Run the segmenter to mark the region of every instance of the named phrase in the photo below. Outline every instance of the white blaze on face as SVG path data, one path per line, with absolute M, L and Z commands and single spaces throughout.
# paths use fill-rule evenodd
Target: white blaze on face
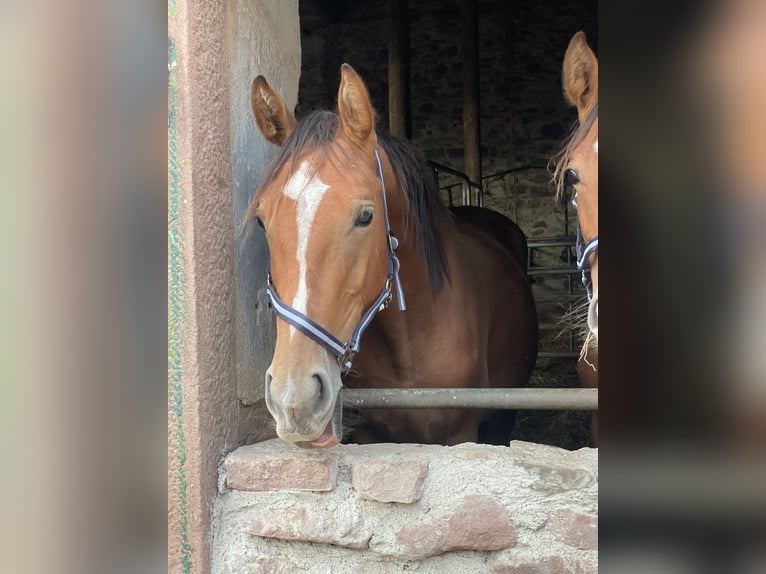
M 593 147 L 595 153 L 598 154 L 598 140 L 596 140 Z
M 320 180 L 316 174 L 308 178 L 309 162 L 304 161 L 288 181 L 283 190 L 284 195 L 296 201 L 296 228 L 298 237 L 296 255 L 299 267 L 299 281 L 297 291 L 291 306 L 303 314 L 307 314 L 308 289 L 306 279 L 306 257 L 310 234 L 315 214 L 324 194 L 329 187 Z M 295 332 L 295 327 L 290 327 L 291 339 Z

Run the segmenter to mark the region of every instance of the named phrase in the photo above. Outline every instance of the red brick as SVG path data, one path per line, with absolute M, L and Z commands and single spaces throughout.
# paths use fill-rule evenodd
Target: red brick
M 381 460 L 362 458 L 352 462 L 352 477 L 354 490 L 364 499 L 382 502 L 413 503 L 420 499 L 423 490 L 423 486 L 428 470 L 428 461 L 423 461 L 389 457 Z
M 225 461 L 226 484 L 230 488 L 238 490 L 268 491 L 277 490 L 330 491 L 335 487 L 337 476 L 337 455 L 330 450 L 307 450 L 296 447 L 278 439 L 242 447 L 229 454 Z
M 569 508 L 563 508 L 557 510 L 552 513 L 547 526 L 550 531 L 560 540 L 567 545 L 578 548 L 588 550 L 594 550 L 598 548 L 598 518 L 596 515 L 588 514 L 576 511 Z
M 505 510 L 500 504 L 488 497 L 479 495 L 467 495 L 452 514 L 430 523 L 400 529 L 396 534 L 396 540 L 400 547 L 399 555 L 417 558 L 432 556 L 455 550 L 474 550 L 487 551 L 504 549 L 515 545 L 517 541 L 515 530 Z

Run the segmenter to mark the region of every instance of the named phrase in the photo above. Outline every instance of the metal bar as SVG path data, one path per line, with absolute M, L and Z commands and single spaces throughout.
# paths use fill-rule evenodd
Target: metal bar
M 454 169 L 442 164 L 429 160 L 428 162 L 435 170 L 449 174 L 463 181 L 467 181 L 470 185 L 477 188 L 481 187 L 477 182 L 471 181 L 469 177 L 464 173 Z
M 555 389 L 526 388 L 518 389 L 454 389 L 450 388 L 432 389 L 352 389 L 344 388 L 341 392 L 343 406 L 351 408 L 472 408 L 540 410 L 598 410 L 598 389 L 559 388 Z
M 532 170 L 543 170 L 548 171 L 548 168 L 546 166 L 528 165 L 520 166 L 514 168 L 510 168 L 505 170 L 482 176 L 482 181 L 487 180 L 507 175 L 516 172 Z
M 527 274 L 530 275 L 572 275 L 580 273 L 577 268 L 536 268 L 528 269 Z
M 565 326 L 559 323 L 555 323 L 539 322 L 538 325 L 538 330 L 563 330 Z
M 555 268 L 545 267 L 529 267 L 528 276 L 565 276 L 567 280 L 567 294 L 536 298 L 536 306 L 553 303 L 560 304 L 582 300 L 582 294 L 575 294 L 573 278 L 578 272 L 574 266 L 570 247 L 575 245 L 575 237 L 569 237 L 566 228 L 564 237 L 545 238 L 537 240 L 528 241 L 529 255 L 529 261 L 533 262 L 533 254 L 538 250 L 544 248 L 561 248 L 566 247 L 566 263 L 569 267 L 559 267 Z M 538 351 L 538 358 L 558 358 L 577 359 L 580 353 L 575 344 L 575 329 L 552 323 L 540 323 L 538 326 L 541 331 L 552 330 L 559 330 L 567 333 L 567 343 L 568 351 Z
M 453 196 L 452 192 L 453 188 L 460 186 L 462 197 L 462 205 L 474 205 L 483 206 L 483 187 L 475 182 L 471 181 L 469 177 L 463 173 L 438 163 L 428 160 L 435 173 L 439 190 L 447 191 L 449 195 L 450 206 L 452 206 Z M 449 184 L 442 186 L 440 183 L 439 173 L 443 172 L 460 180 L 458 183 Z M 476 200 L 474 204 L 472 197 L 472 191 L 476 192 Z
M 532 240 L 528 241 L 528 247 L 533 248 L 556 247 L 561 247 L 574 246 L 576 241 L 574 237 L 570 238 L 564 237 L 566 238 L 545 239 L 541 240 Z
M 586 295 L 583 293 L 581 294 L 563 295 L 557 296 L 553 295 L 549 297 L 542 297 L 544 296 L 535 297 L 535 303 L 538 304 L 561 303 L 572 302 L 577 302 L 585 299 Z

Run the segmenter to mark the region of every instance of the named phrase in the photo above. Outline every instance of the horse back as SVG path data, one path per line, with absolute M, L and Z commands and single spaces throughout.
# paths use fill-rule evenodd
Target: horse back
M 528 250 L 526 236 L 516 223 L 499 213 L 488 209 L 474 206 L 459 206 L 450 209 L 458 220 L 468 223 L 494 238 L 511 254 L 526 275 L 528 260 Z
M 498 329 L 490 339 L 490 345 L 500 345 L 500 363 L 506 363 L 510 349 L 524 357 L 526 375 L 517 377 L 526 381 L 536 360 L 538 339 L 537 314 L 531 287 L 527 274 L 527 240 L 522 230 L 512 221 L 503 215 L 484 208 L 469 206 L 451 208 L 456 220 L 461 246 L 461 257 L 463 268 L 467 273 L 466 293 L 475 293 L 489 318 L 488 329 Z M 516 328 L 509 330 L 507 321 L 512 321 Z

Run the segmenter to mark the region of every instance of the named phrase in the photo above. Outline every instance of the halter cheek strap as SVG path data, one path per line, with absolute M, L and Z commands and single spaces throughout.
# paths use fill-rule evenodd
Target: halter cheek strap
M 577 266 L 582 274 L 582 281 L 588 297 L 589 303 L 592 299 L 592 282 L 590 272 L 591 266 L 589 260 L 591 255 L 597 252 L 598 248 L 598 235 L 585 244 L 580 225 L 579 218 L 577 218 L 576 237 L 576 244 Z M 572 200 L 573 207 L 577 208 L 576 196 Z
M 337 358 L 342 371 L 346 373 L 351 367 L 354 356 L 359 350 L 359 344 L 363 333 L 378 312 L 386 309 L 395 290 L 397 297 L 398 307 L 402 311 L 407 309 L 399 274 L 400 263 L 396 253 L 398 241 L 391 231 L 381 162 L 377 148 L 375 154 L 377 165 L 377 177 L 381 180 L 383 210 L 388 252 L 388 270 L 386 283 L 376 299 L 363 314 L 349 341 L 345 343 L 307 316 L 284 302 L 277 294 L 270 272 L 270 264 L 267 273 L 267 292 L 273 308 L 278 316 L 326 349 Z

